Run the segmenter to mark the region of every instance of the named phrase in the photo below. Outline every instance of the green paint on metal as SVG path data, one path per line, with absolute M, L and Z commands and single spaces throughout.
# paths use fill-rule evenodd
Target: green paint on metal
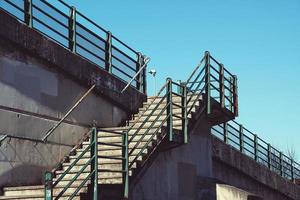
M 106 40 L 106 45 L 105 47 L 106 53 L 105 57 L 106 63 L 105 69 L 110 73 L 112 73 L 112 33 L 108 31 L 107 33 Z
M 240 152 L 242 152 L 243 154 L 244 150 L 244 137 L 243 128 L 244 130 L 243 125 L 240 124 L 239 129 L 239 138 L 240 142 L 239 140 L 240 148 Z
M 122 146 L 123 144 L 122 152 L 122 156 L 124 159 L 122 161 L 123 181 L 123 185 L 124 191 L 123 193 L 124 199 L 128 199 L 129 193 L 129 169 L 128 164 L 129 166 L 128 149 L 128 132 L 123 132 L 122 139 Z
M 187 112 L 187 87 L 185 83 L 181 83 L 182 98 L 181 103 L 182 101 L 182 129 L 184 137 L 184 142 L 185 144 L 188 143 L 188 132 L 187 128 L 188 123 Z
M 97 200 L 98 198 L 98 141 L 97 130 L 95 127 L 92 129 L 91 146 L 92 144 L 91 152 L 92 164 L 92 174 L 93 172 L 91 183 L 92 181 L 93 193 L 93 200 Z
M 224 68 L 223 64 L 220 64 L 219 79 L 220 95 L 220 100 L 221 108 L 224 108 L 225 106 L 225 92 L 224 77 Z
M 224 139 L 223 139 L 226 144 L 228 143 L 228 125 L 226 121 L 223 125 L 224 137 Z
M 258 161 L 258 138 L 256 134 L 254 134 L 254 157 L 255 161 Z
M 166 92 L 167 98 L 167 118 L 168 116 L 167 123 L 167 129 L 169 136 L 169 141 L 173 141 L 173 115 L 172 117 L 173 109 L 172 92 L 172 80 L 171 78 L 167 78 L 167 88 Z
M 206 81 L 205 79 L 206 85 L 206 100 L 207 110 L 207 114 L 210 115 L 211 113 L 211 99 L 210 101 L 211 95 L 211 82 L 210 77 L 211 79 L 210 75 L 211 77 L 210 70 L 210 54 L 207 50 L 205 53 L 205 58 L 206 56 L 205 60 L 206 64 L 205 62 Z
M 69 47 L 70 51 L 74 52 L 75 54 L 76 50 L 76 9 L 75 7 L 71 7 L 70 11 L 69 22 Z
M 237 77 L 235 74 L 233 77 L 233 96 L 234 100 L 233 98 L 234 106 L 234 113 L 237 118 L 238 114 L 238 88 Z
M 32 7 L 32 0 L 24 0 L 24 20 L 26 25 L 32 28 L 33 26 L 33 22 Z
M 53 179 L 53 173 L 51 172 L 46 172 L 45 175 L 45 188 L 44 199 L 47 200 L 52 200 L 53 198 L 53 191 L 52 187 Z

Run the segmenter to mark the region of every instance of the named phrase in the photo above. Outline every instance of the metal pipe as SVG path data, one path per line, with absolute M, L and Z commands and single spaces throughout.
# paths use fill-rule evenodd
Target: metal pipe
M 42 139 L 43 142 L 46 142 L 48 137 L 55 131 L 53 130 L 56 130 L 63 121 L 71 114 L 74 110 L 88 95 L 95 87 L 97 85 L 93 84 L 95 85 L 92 85 L 88 91 L 77 101 L 74 105 L 64 116 L 60 121 L 49 130 L 47 132 L 43 138 Z
M 121 92 L 122 93 L 128 88 L 131 83 L 141 72 L 147 65 L 150 61 L 151 60 L 148 56 L 147 58 L 146 56 L 144 64 L 138 71 L 134 76 L 123 89 Z

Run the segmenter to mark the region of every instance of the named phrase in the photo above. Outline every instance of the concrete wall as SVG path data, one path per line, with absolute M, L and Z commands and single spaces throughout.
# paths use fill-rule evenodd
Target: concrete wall
M 288 200 L 292 199 L 296 200 L 300 199 L 300 187 L 283 178 L 271 171 L 267 168 L 257 163 L 252 159 L 239 152 L 228 145 L 227 145 L 218 139 L 214 137 L 212 141 L 213 147 L 213 174 L 216 179 L 230 185 L 237 187 L 255 194 L 261 197 L 265 200 Z
M 31 142 L 17 139 L 5 140 L 0 147 L 0 186 L 9 186 L 41 184 L 43 171 L 52 169 L 70 150 L 73 145 L 77 144 L 90 126 L 96 121 L 98 127 L 108 127 L 119 126 L 134 112 L 136 112 L 138 108 L 147 97 L 130 86 L 124 94 L 118 93 L 127 84 L 93 64 L 69 51 L 38 32 L 20 23 L 14 18 L 0 9 L 0 129 L 0 134 L 6 134 L 41 139 L 52 126 L 57 123 L 60 119 L 88 89 L 92 83 L 96 83 L 96 88 L 54 133 L 50 136 L 47 144 Z
M 140 180 L 135 184 L 130 186 L 132 199 L 141 200 L 192 200 L 197 199 L 197 176 L 212 176 L 211 146 L 209 122 L 202 118 L 202 119 L 197 122 L 194 129 L 191 133 L 189 143 L 164 152 L 160 152 L 159 154 L 152 164 L 146 171 Z
M 256 162 L 228 146 L 217 139 L 210 134 L 210 123 L 204 118 L 202 118 L 194 124 L 194 129 L 191 131 L 189 143 L 164 152 L 160 152 L 149 168 L 145 172 L 139 180 L 130 185 L 131 193 L 131 198 L 135 200 L 148 200 L 152 199 L 159 200 L 242 200 L 299 200 L 300 187 L 290 183 Z

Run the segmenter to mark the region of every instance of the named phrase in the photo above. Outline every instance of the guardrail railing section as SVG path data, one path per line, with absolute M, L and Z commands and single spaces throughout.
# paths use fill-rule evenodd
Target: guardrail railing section
M 234 121 L 230 121 L 223 124 L 217 125 L 212 127 L 212 134 L 227 144 L 251 158 L 283 177 L 289 180 L 294 180 L 300 178 L 300 165 L 288 156 L 279 151 L 250 131 L 241 125 Z
M 2 0 L 0 3 L 0 8 L 5 10 L 30 27 L 35 29 L 52 39 L 64 47 L 86 59 L 126 82 L 130 81 L 143 65 L 145 61 L 145 57 L 127 45 L 116 37 L 110 32 L 101 27 L 78 11 L 77 11 L 75 7 L 70 6 L 61 0 L 45 1 L 47 0 Z M 146 68 L 132 82 L 131 85 L 143 93 L 146 93 Z
M 219 102 L 222 108 L 226 108 L 236 115 L 237 116 L 238 115 L 237 94 L 237 77 L 229 72 L 224 66 L 224 65 L 220 63 L 215 59 L 208 53 L 207 54 L 206 67 L 209 74 L 210 74 L 207 81 L 209 86 L 208 85 L 210 92 L 210 96 Z
M 82 148 L 76 155 L 76 157 L 69 164 L 65 166 L 59 174 L 57 174 L 57 169 L 45 173 L 45 199 L 48 200 L 59 199 L 64 196 L 68 196 L 68 199 L 72 199 L 76 196 L 78 196 L 80 192 L 88 193 L 89 190 L 93 200 L 97 200 L 99 195 L 101 192 L 101 188 L 99 189 L 98 185 L 101 178 L 101 174 L 105 172 L 114 173 L 122 173 L 123 193 L 124 198 L 128 198 L 129 177 L 128 162 L 128 136 L 127 132 L 120 133 L 120 132 L 109 131 L 110 134 L 122 135 L 122 144 L 108 143 L 104 143 L 99 141 L 97 128 L 92 128 L 89 145 L 84 144 Z M 122 168 L 121 170 L 116 169 L 102 168 L 100 167 L 101 161 L 106 159 L 111 160 L 121 160 Z M 104 146 L 111 146 L 119 148 L 123 151 L 121 156 L 99 154 L 99 149 Z
M 205 55 L 187 80 L 186 82 L 188 95 L 188 104 L 193 97 L 198 96 L 199 98 L 202 94 L 206 94 L 201 98 L 206 102 L 207 108 L 207 113 L 210 114 L 211 112 L 211 98 L 213 98 L 220 104 L 222 108 L 225 108 L 229 110 L 236 116 L 238 115 L 238 106 L 237 83 L 237 76 L 233 75 L 221 64 L 212 57 L 209 52 L 205 52 Z

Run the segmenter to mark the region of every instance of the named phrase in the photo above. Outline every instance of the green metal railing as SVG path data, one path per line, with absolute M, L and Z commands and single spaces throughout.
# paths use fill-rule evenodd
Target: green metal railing
M 195 97 L 199 98 L 201 95 L 206 94 L 201 98 L 206 98 L 207 110 L 207 114 L 211 114 L 211 97 L 215 100 L 220 104 L 221 108 L 225 108 L 229 110 L 236 116 L 238 115 L 238 105 L 237 82 L 237 76 L 233 75 L 225 68 L 223 64 L 219 63 L 216 59 L 211 56 L 209 52 L 205 52 L 205 55 L 187 80 L 186 82 L 188 95 L 189 96 L 188 103 L 189 103 L 191 98 Z M 189 109 L 188 114 L 191 112 Z
M 54 180 L 56 174 L 57 168 L 54 171 L 45 173 L 45 200 L 60 199 L 63 195 L 68 196 L 68 199 L 72 199 L 81 192 L 84 187 L 88 187 L 88 183 L 90 184 L 92 199 L 97 200 L 101 193 L 101 189 L 98 189 L 99 178 L 101 178 L 101 173 L 108 172 L 115 172 L 122 173 L 123 191 L 124 189 L 123 195 L 124 199 L 128 198 L 129 177 L 128 162 L 128 136 L 127 132 L 122 133 L 110 131 L 110 133 L 120 135 L 122 136 L 122 144 L 118 144 L 110 143 L 99 142 L 98 137 L 98 132 L 97 128 L 91 129 L 90 144 L 83 149 L 82 151 L 63 173 Z M 114 159 L 122 161 L 122 169 L 120 170 L 103 169 L 99 168 L 99 163 L 98 159 Z M 99 146 L 109 146 L 120 147 L 122 150 L 122 157 L 109 156 L 99 155 Z M 76 185 L 75 190 L 66 194 L 70 189 L 75 182 L 76 180 L 79 185 Z M 66 176 L 72 174 L 73 176 L 71 180 L 65 180 Z M 73 168 L 80 166 L 77 173 L 72 172 Z M 68 183 L 62 187 L 58 185 L 63 181 Z M 80 179 L 78 178 L 83 175 L 86 177 Z M 77 164 L 84 159 L 84 163 Z M 87 156 L 88 152 L 90 153 L 90 156 Z M 88 168 L 90 165 L 90 171 Z
M 106 30 L 85 16 L 73 7 L 60 0 L 54 0 L 50 1 L 42 0 L 0 0 L 0 7 L 28 26 L 37 30 L 55 41 L 64 47 L 90 61 L 126 82 L 132 79 L 144 64 L 144 56 L 130 47 Z M 131 85 L 143 93 L 146 93 L 146 67 L 134 80 Z
M 234 121 L 229 121 L 229 122 L 212 127 L 212 134 L 229 145 L 233 147 L 237 150 L 250 157 L 260 164 L 263 165 L 283 177 L 289 180 L 300 179 L 300 164 L 296 162 L 291 158 L 280 151 L 276 149 L 256 135 L 247 129 L 242 125 Z
M 169 141 L 173 141 L 173 129 L 177 129 L 181 130 L 184 138 L 185 142 L 187 142 L 187 126 L 186 103 L 186 87 L 173 82 L 169 77 L 166 83 L 159 91 L 157 96 L 153 98 L 149 104 L 144 107 L 144 111 L 140 113 L 140 114 L 134 122 L 128 129 L 129 137 L 129 144 L 134 142 L 134 146 L 130 149 L 129 153 L 129 157 L 133 157 L 129 163 L 129 168 L 132 168 L 133 165 L 138 159 L 148 148 L 156 137 L 162 137 L 156 141 L 161 142 L 164 137 L 168 137 Z M 167 133 L 163 135 L 162 130 L 163 127 L 166 127 Z M 173 106 L 178 107 L 178 112 L 174 113 Z M 181 88 L 180 90 L 173 90 L 175 89 L 174 85 Z M 175 103 L 174 98 L 178 99 Z M 174 122 L 179 123 L 178 125 L 174 124 Z
M 166 84 L 161 88 L 156 96 L 144 107 L 144 111 L 139 113 L 139 115 L 130 126 L 128 130 L 129 134 L 129 143 L 134 142 L 134 146 L 130 150 L 128 155 L 132 158 L 129 164 L 130 169 L 138 159 L 140 157 L 147 151 L 154 141 L 154 137 L 158 137 L 155 142 L 161 142 L 165 136 L 169 141 L 173 141 L 174 137 L 174 129 L 180 130 L 183 135 L 184 143 L 188 143 L 188 117 L 192 112 L 197 102 L 201 100 L 205 102 L 208 114 L 211 112 L 210 103 L 212 97 L 214 99 L 219 103 L 222 108 L 230 110 L 236 117 L 237 113 L 237 86 L 236 77 L 230 73 L 209 54 L 209 52 L 206 52 L 203 58 L 186 82 L 180 83 L 173 82 L 172 79 L 168 78 Z M 162 136 L 162 127 L 166 128 L 166 133 Z M 213 66 L 210 62 L 212 59 L 214 63 L 216 63 L 218 67 Z M 219 96 L 213 96 L 217 94 Z

